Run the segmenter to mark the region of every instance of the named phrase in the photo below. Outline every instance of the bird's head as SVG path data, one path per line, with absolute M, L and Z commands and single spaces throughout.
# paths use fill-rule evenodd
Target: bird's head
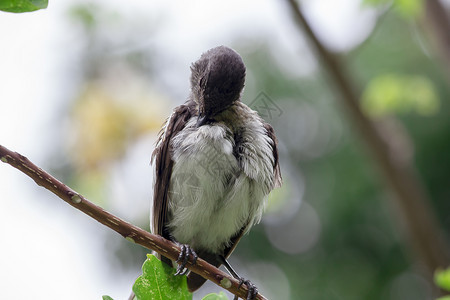
M 191 67 L 191 88 L 193 96 L 193 100 L 198 104 L 199 110 L 199 118 L 197 126 L 201 126 L 207 122 L 217 114 L 224 110 L 240 99 L 240 96 L 244 86 L 246 68 L 240 55 L 230 48 L 224 46 L 220 46 L 211 49 L 204 53 Z

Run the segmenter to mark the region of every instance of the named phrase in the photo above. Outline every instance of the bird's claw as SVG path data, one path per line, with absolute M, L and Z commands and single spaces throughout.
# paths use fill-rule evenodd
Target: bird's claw
M 188 272 L 188 269 L 185 267 L 189 260 L 189 257 L 192 256 L 192 261 L 190 263 L 195 264 L 198 258 L 198 256 L 195 252 L 189 245 L 183 244 L 182 243 L 180 253 L 176 262 L 179 264 L 176 271 L 175 276 L 184 275 Z
M 239 280 L 239 284 L 238 289 L 245 283 L 248 289 L 247 296 L 246 300 L 254 300 L 256 296 L 258 293 L 257 287 L 249 280 L 245 280 L 244 278 L 240 278 Z M 235 296 L 234 300 L 237 300 L 237 296 Z

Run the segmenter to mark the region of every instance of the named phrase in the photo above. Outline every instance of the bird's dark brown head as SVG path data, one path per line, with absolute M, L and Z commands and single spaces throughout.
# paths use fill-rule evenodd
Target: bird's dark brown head
M 244 86 L 246 69 L 242 59 L 238 53 L 228 47 L 220 46 L 211 49 L 204 53 L 191 67 L 191 88 L 194 100 L 199 106 L 199 122 L 204 123 L 208 119 L 213 117 L 240 99 L 240 96 Z

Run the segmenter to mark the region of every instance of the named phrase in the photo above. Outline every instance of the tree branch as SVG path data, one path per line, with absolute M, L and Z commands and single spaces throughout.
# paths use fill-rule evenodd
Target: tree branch
M 98 206 L 90 202 L 80 194 L 70 188 L 34 164 L 21 154 L 12 151 L 0 145 L 0 160 L 10 165 L 24 173 L 35 181 L 37 185 L 41 186 L 54 194 L 72 206 L 88 215 L 102 224 L 110 228 L 120 234 L 127 240 L 154 251 L 172 260 L 177 260 L 180 252 L 179 246 L 172 242 L 160 236 L 152 234 L 117 217 L 109 213 Z M 194 266 L 189 262 L 186 267 L 193 272 L 213 282 L 221 287 L 238 296 L 245 299 L 247 294 L 248 289 L 245 284 L 240 285 L 239 281 L 232 277 L 200 258 Z M 264 296 L 258 293 L 256 298 L 261 300 L 266 299 Z
M 450 19 L 447 13 L 445 8 L 439 0 L 425 0 L 425 14 L 424 18 L 425 26 L 434 38 L 434 44 L 437 49 L 436 53 L 437 52 L 445 66 L 443 69 L 450 80 Z
M 394 194 L 393 200 L 398 208 L 398 212 L 404 224 L 405 232 L 411 247 L 418 261 L 423 263 L 427 270 L 427 277 L 431 282 L 433 272 L 439 267 L 446 267 L 450 262 L 450 250 L 444 237 L 444 233 L 438 225 L 434 212 L 430 206 L 430 202 L 424 189 L 416 174 L 413 166 L 390 151 L 389 143 L 380 135 L 372 121 L 363 114 L 359 105 L 359 91 L 356 91 L 355 86 L 336 57 L 326 49 L 310 27 L 302 12 L 296 0 L 287 0 L 298 27 L 308 36 L 315 50 L 317 56 L 329 73 L 341 97 L 337 97 L 356 126 L 361 138 L 366 145 L 387 186 Z

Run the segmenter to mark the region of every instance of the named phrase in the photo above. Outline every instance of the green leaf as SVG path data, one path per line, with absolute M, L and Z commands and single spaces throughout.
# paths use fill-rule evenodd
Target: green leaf
M 225 293 L 223 292 L 218 293 L 220 294 L 214 293 L 209 294 L 202 298 L 202 300 L 229 300 Z
M 450 291 L 450 267 L 445 270 L 436 270 L 435 274 L 434 275 L 434 280 L 437 286 L 445 290 Z M 450 295 L 445 297 L 449 297 L 449 299 L 444 299 L 446 300 L 450 300 Z
M 448 296 L 444 296 L 436 299 L 437 300 L 450 300 L 450 295 L 446 295 Z
M 0 0 L 0 10 L 8 12 L 18 13 L 35 11 L 41 9 L 47 8 L 48 4 L 48 0 Z
M 415 76 L 392 74 L 385 74 L 374 78 L 369 83 L 363 93 L 362 98 L 362 108 L 367 114 L 376 117 L 384 116 L 390 114 L 415 112 L 421 115 L 427 116 L 437 113 L 439 106 L 439 100 L 433 84 L 429 79 L 421 76 Z
M 105 295 L 103 297 L 102 295 L 102 300 L 112 300 L 114 299 L 109 296 Z
M 187 285 L 186 276 L 173 276 L 176 270 L 163 263 L 153 255 L 147 253 L 147 258 L 142 267 L 142 275 L 138 277 L 133 286 L 133 290 L 138 300 L 169 300 L 173 299 L 176 300 L 180 299 L 181 300 L 185 299 L 188 300 L 192 299 L 192 295 L 188 290 Z

